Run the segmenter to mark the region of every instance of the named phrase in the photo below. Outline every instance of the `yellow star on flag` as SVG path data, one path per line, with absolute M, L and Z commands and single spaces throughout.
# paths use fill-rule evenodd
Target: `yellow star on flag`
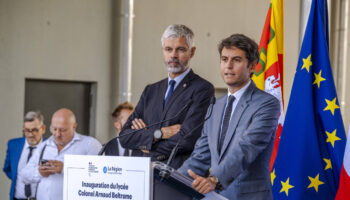
M 332 164 L 330 159 L 323 158 L 325 159 L 322 159 L 326 162 L 326 166 L 324 170 L 331 169 L 332 169 Z
M 340 138 L 336 136 L 336 129 L 331 133 L 330 133 L 326 131 L 327 137 L 327 138 L 326 142 L 330 142 L 331 143 L 333 148 L 334 148 L 334 145 L 335 141 L 341 140 Z
M 317 192 L 318 192 L 318 188 L 320 184 L 321 185 L 325 183 L 319 180 L 319 174 L 316 174 L 318 175 L 314 178 L 310 177 L 310 176 L 308 177 L 310 181 L 310 183 L 308 187 L 309 188 L 313 187 L 316 191 Z
M 314 80 L 313 85 L 316 84 L 318 85 L 318 88 L 320 88 L 320 84 L 321 82 L 327 80 L 325 79 L 321 76 L 322 70 L 320 70 L 320 72 L 318 74 L 314 73 L 315 77 L 315 82 Z
M 303 60 L 303 65 L 301 69 L 301 70 L 305 68 L 309 73 L 310 66 L 312 65 L 311 57 L 311 53 L 306 59 L 304 57 Z
M 294 186 L 289 184 L 289 177 L 285 182 L 281 181 L 282 186 L 282 190 L 281 188 L 280 193 L 285 192 L 288 197 L 288 193 L 289 189 L 294 188 Z
M 327 99 L 325 99 L 325 100 L 327 104 L 326 109 L 325 107 L 323 111 L 329 110 L 331 111 L 333 116 L 334 116 L 334 113 L 335 109 L 339 109 L 340 108 L 336 103 L 336 98 L 335 98 L 331 101 Z
M 276 177 L 275 170 L 275 168 L 271 174 L 271 184 L 273 185 L 275 179 Z

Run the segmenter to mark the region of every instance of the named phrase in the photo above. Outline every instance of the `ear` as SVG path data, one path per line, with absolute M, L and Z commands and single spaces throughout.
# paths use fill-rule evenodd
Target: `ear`
M 117 121 L 114 122 L 114 127 L 119 131 L 121 131 L 122 127 L 120 123 Z
M 191 50 L 191 58 L 195 55 L 196 47 L 192 47 Z
M 257 63 L 258 62 L 254 61 L 250 64 L 249 69 L 250 73 L 253 73 L 257 64 Z
M 44 133 L 46 132 L 46 125 L 43 124 L 41 128 L 42 128 Z
M 78 124 L 75 122 L 73 126 L 74 130 L 76 129 Z

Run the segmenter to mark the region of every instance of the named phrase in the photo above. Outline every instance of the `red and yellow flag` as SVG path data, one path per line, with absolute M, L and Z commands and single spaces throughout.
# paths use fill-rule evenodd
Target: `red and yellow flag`
M 269 9 L 267 15 L 260 42 L 259 46 L 259 50 L 260 56 L 258 65 L 257 65 L 252 79 L 255 83 L 259 89 L 264 90 L 274 96 L 280 100 L 281 112 L 279 118 L 274 147 L 270 163 L 270 168 L 271 170 L 276 157 L 280 138 L 282 130 L 284 119 L 284 114 L 283 110 L 284 106 L 283 99 L 283 83 L 284 49 L 284 32 L 283 19 L 284 21 L 283 12 L 284 7 L 283 4 L 283 0 L 271 0 Z

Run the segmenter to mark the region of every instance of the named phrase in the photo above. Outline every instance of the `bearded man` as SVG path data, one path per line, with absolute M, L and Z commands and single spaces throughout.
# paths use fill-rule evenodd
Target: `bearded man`
M 193 72 L 189 65 L 191 58 L 194 56 L 196 48 L 194 45 L 194 35 L 191 29 L 183 25 L 174 24 L 168 27 L 164 32 L 161 39 L 162 49 L 165 65 L 168 72 L 168 77 L 158 82 L 146 86 L 137 105 L 133 114 L 129 117 L 122 130 L 119 138 L 121 145 L 125 148 L 133 150 L 133 156 L 142 156 L 151 157 L 151 161 L 159 161 L 163 162 L 167 160 L 172 150 L 178 141 L 180 141 L 178 151 L 171 164 L 172 167 L 177 168 L 190 156 L 194 148 L 194 144 L 201 134 L 201 127 L 191 132 L 190 131 L 203 121 L 212 96 L 214 95 L 214 90 L 213 85 Z M 165 122 L 146 128 L 149 125 L 159 122 L 165 120 Z M 131 134 L 127 134 L 136 130 L 140 130 Z

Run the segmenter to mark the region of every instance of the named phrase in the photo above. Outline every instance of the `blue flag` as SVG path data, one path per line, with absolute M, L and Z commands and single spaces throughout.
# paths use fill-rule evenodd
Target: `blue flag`
M 274 199 L 315 200 L 330 200 L 335 198 L 338 186 L 346 140 L 345 132 L 330 64 L 328 46 L 328 13 L 326 0 L 313 0 L 300 54 L 297 68 L 294 79 L 293 85 L 280 142 L 278 152 L 274 166 L 271 173 L 271 180 L 273 191 Z

